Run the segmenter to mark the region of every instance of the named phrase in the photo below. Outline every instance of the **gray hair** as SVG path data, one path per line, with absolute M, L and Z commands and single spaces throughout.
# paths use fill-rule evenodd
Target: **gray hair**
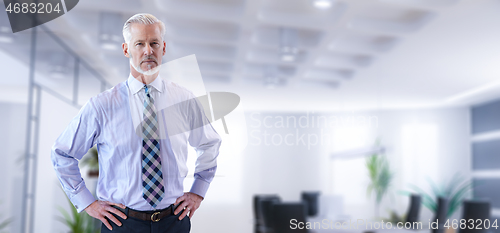
M 160 32 L 162 40 L 164 39 L 165 30 L 165 26 L 163 22 L 159 20 L 154 16 L 150 14 L 144 13 L 139 13 L 129 18 L 125 23 L 123 27 L 123 35 L 124 39 L 127 44 L 130 42 L 132 36 L 131 33 L 130 28 L 132 24 L 133 23 L 137 23 L 147 25 L 158 23 L 160 28 Z

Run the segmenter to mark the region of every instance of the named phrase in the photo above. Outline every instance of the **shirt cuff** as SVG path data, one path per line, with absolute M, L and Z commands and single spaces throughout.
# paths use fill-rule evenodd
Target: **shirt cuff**
M 191 188 L 190 192 L 198 195 L 204 198 L 208 190 L 210 183 L 207 182 L 201 179 L 197 179 L 195 178 L 194 182 Z
M 82 212 L 83 210 L 95 201 L 95 198 L 87 188 L 83 188 L 79 193 L 72 197 L 71 201 L 76 209 L 78 213 Z

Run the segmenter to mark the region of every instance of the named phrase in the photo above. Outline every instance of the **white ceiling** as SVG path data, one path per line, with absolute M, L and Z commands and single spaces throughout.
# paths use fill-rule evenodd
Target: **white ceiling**
M 167 54 L 164 60 L 168 61 L 195 53 L 207 88 L 211 91 L 229 91 L 240 95 L 245 108 L 259 110 L 335 110 L 434 107 L 466 105 L 500 97 L 500 43 L 500 0 L 338 0 L 330 9 L 317 9 L 311 0 L 165 0 L 84 0 L 66 15 L 46 24 L 111 83 L 115 84 L 126 79 L 128 72 L 128 60 L 121 54 L 121 42 L 115 42 L 117 50 L 108 50 L 100 48 L 99 33 L 102 14 L 115 14 L 120 20 L 116 23 L 119 30 L 127 18 L 138 12 L 152 13 L 165 22 L 167 30 Z M 280 55 L 281 41 L 280 36 L 283 30 L 295 34 L 295 45 L 298 50 L 295 61 L 284 61 Z M 41 45 L 50 57 L 50 48 L 41 41 Z M 25 44 L 22 49 L 27 52 L 30 47 Z M 275 83 L 271 90 L 269 83 Z M 0 43 L 0 49 L 6 47 Z

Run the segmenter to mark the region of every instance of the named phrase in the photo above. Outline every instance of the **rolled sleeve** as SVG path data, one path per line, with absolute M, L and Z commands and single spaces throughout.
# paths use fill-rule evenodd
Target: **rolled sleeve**
M 80 192 L 73 196 L 70 200 L 79 213 L 82 211 L 95 201 L 95 199 L 91 192 L 86 188 L 83 188 Z
M 199 179 L 195 179 L 195 180 L 191 188 L 190 192 L 193 193 L 194 193 L 204 198 L 207 192 L 210 185 L 211 184 L 207 182 Z
M 77 116 L 73 118 L 68 126 L 59 137 L 53 145 L 51 153 L 51 158 L 54 169 L 64 191 L 79 213 L 96 200 L 86 186 L 79 169 L 78 162 L 96 142 L 100 129 L 97 117 L 97 113 L 91 99 L 82 108 Z
M 194 174 L 195 179 L 191 188 L 190 192 L 198 195 L 204 198 L 213 179 L 215 175 L 216 169 L 218 167 L 212 167 L 214 168 L 207 169 L 200 172 Z
M 190 117 L 191 131 L 188 139 L 189 143 L 197 152 L 197 158 L 195 168 L 194 181 L 190 192 L 194 193 L 204 198 L 211 183 L 215 175 L 217 164 L 217 159 L 221 143 L 221 139 L 206 117 L 203 108 L 198 101 L 192 101 Z M 194 96 L 191 97 L 195 100 Z

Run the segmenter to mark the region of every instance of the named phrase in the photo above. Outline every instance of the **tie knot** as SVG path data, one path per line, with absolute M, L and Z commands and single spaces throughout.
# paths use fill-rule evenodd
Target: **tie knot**
M 150 92 L 150 88 L 146 85 L 144 85 L 145 91 L 145 95 L 149 98 L 151 98 Z

